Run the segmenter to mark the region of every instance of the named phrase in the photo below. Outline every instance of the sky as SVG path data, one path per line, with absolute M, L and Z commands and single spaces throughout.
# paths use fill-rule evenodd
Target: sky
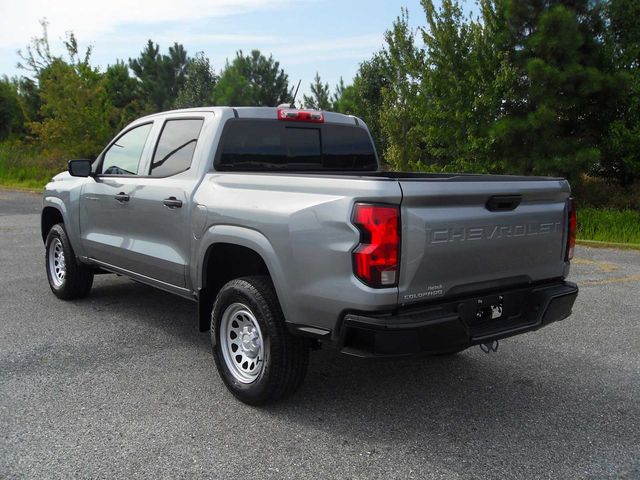
M 62 41 L 67 31 L 74 31 L 81 46 L 93 45 L 92 64 L 102 69 L 119 59 L 126 60 L 138 56 L 149 38 L 159 44 L 163 53 L 175 42 L 183 44 L 191 56 L 201 51 L 210 58 L 214 69 L 219 73 L 227 59 L 233 59 L 237 50 L 249 51 L 256 48 L 266 55 L 272 54 L 289 76 L 290 85 L 302 80 L 301 93 L 307 93 L 316 71 L 333 88 L 342 76 L 346 83 L 350 83 L 360 64 L 383 46 L 384 33 L 392 24 L 403 6 L 408 8 L 412 26 L 424 25 L 424 14 L 418 0 L 134 0 L 0 0 L 0 75 L 19 75 L 17 50 L 25 47 L 33 37 L 41 33 L 39 19 L 46 18 L 49 23 L 49 38 L 54 53 L 62 54 Z

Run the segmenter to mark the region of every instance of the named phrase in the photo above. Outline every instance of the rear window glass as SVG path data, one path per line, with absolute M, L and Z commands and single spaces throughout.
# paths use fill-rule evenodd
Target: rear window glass
M 268 120 L 240 120 L 228 120 L 223 132 L 217 165 L 218 170 L 234 170 L 253 171 L 270 170 L 299 171 L 303 170 L 320 171 L 328 170 L 361 171 L 375 171 L 377 167 L 374 149 L 369 136 L 365 130 L 356 126 L 323 124 L 308 125 Z

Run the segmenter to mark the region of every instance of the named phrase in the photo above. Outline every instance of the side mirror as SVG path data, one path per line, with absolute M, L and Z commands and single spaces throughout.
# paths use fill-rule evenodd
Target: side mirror
M 68 171 L 71 176 L 78 177 L 87 177 L 91 176 L 92 170 L 92 161 L 84 159 L 79 159 L 77 160 L 70 160 L 68 163 Z

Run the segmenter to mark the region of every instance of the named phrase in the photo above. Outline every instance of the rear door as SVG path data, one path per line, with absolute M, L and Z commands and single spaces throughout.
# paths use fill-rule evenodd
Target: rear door
M 399 302 L 405 304 L 524 284 L 563 276 L 569 187 L 566 181 L 553 179 L 504 181 L 504 177 L 491 180 L 478 176 L 441 179 L 400 179 L 403 196 L 401 209 L 402 239 Z
M 130 247 L 131 269 L 137 273 L 174 286 L 185 287 L 190 254 L 191 236 L 190 221 L 192 205 L 192 194 L 200 177 L 194 166 L 203 159 L 204 149 L 199 147 L 198 140 L 205 121 L 205 114 L 198 116 L 191 114 L 177 114 L 163 120 L 158 138 L 154 146 L 144 173 L 135 180 L 137 184 L 129 203 L 131 218 L 130 228 L 133 241 Z

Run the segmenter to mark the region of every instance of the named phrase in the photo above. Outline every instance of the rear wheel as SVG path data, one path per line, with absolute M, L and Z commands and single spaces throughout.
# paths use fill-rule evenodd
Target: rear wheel
M 308 363 L 309 347 L 306 339 L 292 336 L 286 328 L 283 316 L 271 280 L 263 275 L 232 280 L 222 287 L 213 306 L 211 325 L 211 335 L 214 358 L 220 375 L 228 389 L 240 400 L 251 405 L 259 405 L 273 402 L 286 397 L 296 391 L 304 379 Z
M 78 262 L 67 236 L 63 224 L 56 224 L 49 231 L 45 242 L 46 254 L 46 268 L 47 276 L 51 290 L 58 298 L 66 300 L 85 297 L 89 294 L 93 281 L 93 272 L 90 267 Z

